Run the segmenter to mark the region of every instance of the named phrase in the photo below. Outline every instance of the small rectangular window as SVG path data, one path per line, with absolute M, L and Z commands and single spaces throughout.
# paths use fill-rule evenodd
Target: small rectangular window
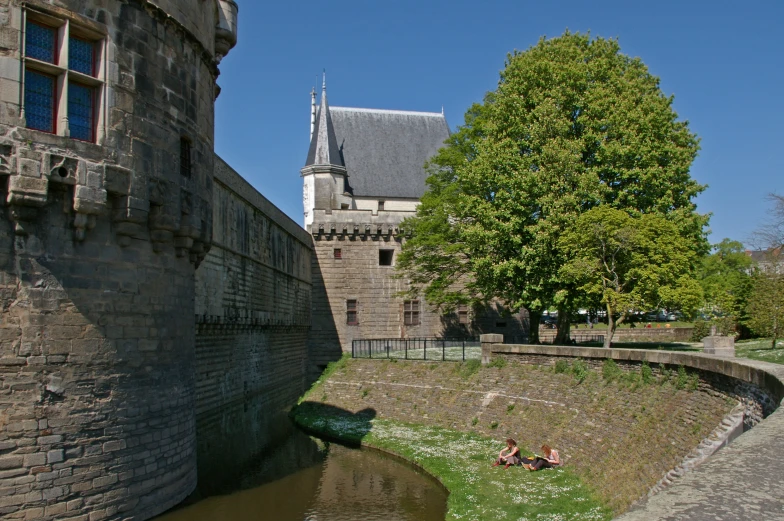
M 459 304 L 457 310 L 458 320 L 459 324 L 466 325 L 470 324 L 469 323 L 468 306 L 464 304 Z
M 186 177 L 190 177 L 192 168 L 191 165 L 191 144 L 190 140 L 186 137 L 182 137 L 180 141 L 180 172 L 182 176 Z
M 54 64 L 57 64 L 56 57 L 57 39 L 57 29 L 28 20 L 26 24 L 25 45 L 25 55 L 30 58 Z
M 390 266 L 393 264 L 394 250 L 388 249 L 380 249 L 379 252 L 379 265 L 384 266 Z
M 504 321 L 497 321 L 495 324 L 496 328 L 505 328 L 507 327 L 507 323 Z
M 56 82 L 54 77 L 38 72 L 27 70 L 25 74 L 25 116 L 27 120 L 27 127 L 46 132 L 54 133 L 55 111 L 55 88 Z
M 347 325 L 358 325 L 358 317 L 357 300 L 346 300 L 346 321 Z
M 378 204 L 378 211 L 384 211 L 385 202 L 383 201 L 379 201 Z
M 408 300 L 404 302 L 404 325 L 420 325 L 420 304 L 419 300 Z
M 68 109 L 70 136 L 83 141 L 94 141 L 95 111 L 94 89 L 74 82 L 69 82 Z
M 342 250 L 339 248 L 335 248 L 333 251 L 333 255 L 334 259 L 342 259 Z

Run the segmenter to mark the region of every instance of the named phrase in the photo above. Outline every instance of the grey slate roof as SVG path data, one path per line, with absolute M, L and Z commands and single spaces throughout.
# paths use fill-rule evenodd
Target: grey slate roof
M 328 165 L 345 166 L 337 144 L 330 111 L 327 100 L 326 90 L 324 87 L 321 97 L 321 105 L 317 117 L 313 131 L 313 138 L 311 141 L 305 166 L 314 165 Z
M 443 113 L 435 113 L 332 107 L 329 110 L 334 128 L 337 145 L 348 173 L 348 184 L 354 196 L 362 196 L 384 198 L 419 198 L 425 193 L 425 180 L 427 176 L 423 164 L 435 154 L 449 136 L 449 129 Z

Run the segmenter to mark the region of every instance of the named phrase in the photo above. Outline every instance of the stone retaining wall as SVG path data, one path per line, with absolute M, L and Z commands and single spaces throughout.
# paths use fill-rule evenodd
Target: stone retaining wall
M 682 366 L 698 370 L 703 375 L 709 375 L 712 381 L 731 385 L 746 404 L 755 403 L 763 418 L 752 418 L 754 426 L 692 471 L 684 474 L 664 490 L 634 505 L 632 509 L 618 519 L 622 521 L 644 521 L 685 520 L 698 521 L 762 519 L 769 520 L 784 520 L 781 499 L 784 495 L 784 464 L 781 459 L 784 443 L 784 411 L 778 406 L 784 396 L 784 366 L 759 361 L 713 357 L 699 353 L 544 346 L 519 346 L 485 343 L 483 347 L 483 357 L 487 360 L 497 357 L 544 357 L 554 361 L 562 357 L 576 357 L 595 362 L 608 358 L 635 364 L 644 361 L 667 366 Z
M 643 327 L 632 329 L 625 328 L 616 330 L 613 340 L 614 343 L 639 342 L 660 342 L 665 343 L 690 342 L 694 329 L 693 327 L 678 327 L 668 328 L 660 323 L 656 323 L 658 327 L 647 328 Z M 603 339 L 606 334 L 606 330 L 582 328 L 578 329 L 572 328 L 570 331 L 570 337 L 577 342 L 585 341 L 599 336 Z M 540 329 L 539 335 L 540 341 L 547 342 L 552 342 L 556 335 L 556 331 L 549 329 Z

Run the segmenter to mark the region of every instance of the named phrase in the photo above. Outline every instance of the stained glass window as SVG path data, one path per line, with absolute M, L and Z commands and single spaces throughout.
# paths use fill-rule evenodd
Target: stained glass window
M 28 70 L 27 69 L 25 79 L 25 112 L 27 127 L 47 132 L 54 132 L 54 128 L 55 78 L 47 75 Z
M 100 40 L 83 39 L 82 34 L 92 34 L 88 28 L 28 9 L 26 13 L 24 50 L 25 56 L 24 108 L 27 128 L 63 135 L 66 127 L 57 123 L 67 117 L 69 137 L 90 142 L 96 141 L 100 106 L 99 99 L 105 87 L 96 75 L 101 54 Z M 96 79 L 82 78 L 81 74 L 91 76 Z M 57 66 L 56 68 L 40 62 L 45 62 Z
M 68 116 L 70 133 L 71 137 L 86 141 L 93 141 L 94 113 L 93 88 L 84 86 L 74 82 L 69 82 L 68 103 Z
M 53 28 L 37 24 L 27 20 L 26 26 L 25 45 L 25 52 L 26 56 L 50 63 L 55 63 L 55 52 L 57 37 L 56 30 Z
M 69 47 L 68 51 L 69 59 L 69 68 L 75 71 L 92 76 L 94 75 L 94 43 L 73 37 L 69 37 Z

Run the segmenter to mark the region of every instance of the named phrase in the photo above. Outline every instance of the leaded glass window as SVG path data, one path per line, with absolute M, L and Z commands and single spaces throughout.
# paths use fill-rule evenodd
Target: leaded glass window
M 25 99 L 27 127 L 47 132 L 54 132 L 55 82 L 55 78 L 47 75 L 29 70 L 27 70 L 25 80 Z
M 57 33 L 56 29 L 46 26 L 38 24 L 28 20 L 26 24 L 25 47 L 25 56 L 51 63 L 56 63 L 55 54 L 57 39 Z
M 69 57 L 69 69 L 88 75 L 94 76 L 94 43 L 78 38 L 71 36 L 69 39 L 69 47 L 68 51 Z
M 106 46 L 101 33 L 94 27 L 81 26 L 76 20 L 61 19 L 55 13 L 26 9 L 24 13 L 25 40 L 23 60 L 24 72 L 24 96 L 22 114 L 28 128 L 90 142 L 100 141 L 103 137 L 106 88 L 100 77 L 105 76 Z
M 94 117 L 94 102 L 93 97 L 94 89 L 74 82 L 69 82 L 68 105 L 68 114 L 70 133 L 71 137 L 85 141 L 93 141 Z

